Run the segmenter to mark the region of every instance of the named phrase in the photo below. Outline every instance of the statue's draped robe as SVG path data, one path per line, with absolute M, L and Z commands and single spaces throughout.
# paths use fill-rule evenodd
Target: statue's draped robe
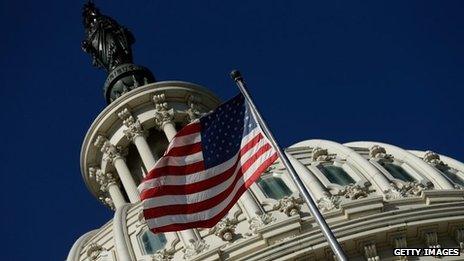
M 86 40 L 87 44 L 87 51 L 92 54 L 94 65 L 105 68 L 108 71 L 110 71 L 119 65 L 132 62 L 132 55 L 130 46 L 134 41 L 132 34 L 126 29 L 120 26 L 111 18 L 104 16 L 100 16 L 94 20 L 89 32 Z

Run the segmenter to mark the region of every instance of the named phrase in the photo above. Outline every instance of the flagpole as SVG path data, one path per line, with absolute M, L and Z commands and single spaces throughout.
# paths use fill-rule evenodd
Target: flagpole
M 346 261 L 348 260 L 343 250 L 316 205 L 311 194 L 303 184 L 300 178 L 291 164 L 286 154 L 280 147 L 256 107 L 251 97 L 248 92 L 243 78 L 238 70 L 233 70 L 230 74 L 233 79 L 244 96 L 256 118 L 263 131 L 277 152 L 284 166 L 285 166 L 294 182 L 296 183 L 297 187 L 308 206 L 311 214 L 315 219 L 328 242 L 332 250 L 339 261 Z

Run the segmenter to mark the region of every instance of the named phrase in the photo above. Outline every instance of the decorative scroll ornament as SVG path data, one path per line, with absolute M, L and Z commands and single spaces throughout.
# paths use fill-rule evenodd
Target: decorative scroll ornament
M 208 249 L 209 247 L 210 246 L 206 244 L 204 240 L 201 239 L 196 241 L 191 240 L 189 244 L 183 249 L 184 255 L 184 259 L 189 259 L 198 254 Z
M 423 191 L 429 189 L 430 185 L 429 187 L 427 187 L 420 183 L 416 182 L 404 182 L 406 183 L 402 183 L 399 187 L 399 190 L 403 197 L 414 196 L 421 196 Z
M 174 117 L 175 114 L 174 109 L 170 108 L 169 107 L 168 103 L 166 101 L 166 97 L 164 93 L 160 93 L 162 94 L 156 94 L 153 96 L 153 100 L 155 104 L 155 122 L 159 128 L 162 128 L 165 124 L 173 121 Z
M 362 187 L 358 185 L 351 184 L 343 187 L 338 194 L 340 196 L 344 196 L 342 197 L 348 198 L 352 200 L 366 198 L 371 191 L 367 186 L 363 187 Z
M 199 108 L 199 104 L 201 103 L 201 99 L 199 96 L 193 95 L 189 95 L 187 99 L 187 104 L 189 108 L 186 111 L 190 121 L 194 121 L 194 120 L 199 118 L 205 114 L 201 112 Z
M 117 185 L 117 177 L 115 176 L 111 173 L 103 173 L 100 168 L 94 167 L 90 167 L 88 173 L 89 171 L 89 177 L 95 179 L 96 183 L 100 185 L 100 191 L 104 192 L 104 195 L 99 196 L 99 200 L 104 204 L 108 206 L 112 209 L 114 210 L 115 208 L 114 204 L 111 198 L 107 194 L 109 186 L 115 184 Z
M 105 160 L 109 163 L 112 164 L 115 159 L 122 157 L 122 152 L 121 148 L 117 147 L 110 143 L 110 141 L 105 137 L 101 135 L 99 135 L 96 139 L 94 143 L 94 146 L 101 149 L 100 150 L 103 154 L 103 160 Z
M 314 161 L 325 162 L 333 160 L 336 157 L 333 155 L 329 155 L 327 149 L 323 149 L 319 147 L 315 147 L 312 152 L 312 160 Z
M 442 166 L 446 166 L 440 158 L 440 156 L 436 153 L 432 151 L 428 150 L 429 151 L 426 151 L 423 157 L 423 161 L 427 162 L 428 163 L 434 165 Z
M 89 167 L 89 176 L 90 178 L 94 178 L 96 182 L 100 185 L 100 190 L 104 192 L 107 192 L 110 185 L 117 184 L 117 178 L 113 173 L 109 172 L 105 174 L 101 169 L 93 167 Z
M 88 259 L 93 261 L 98 259 L 103 251 L 107 251 L 103 247 L 96 243 L 92 243 L 87 246 L 86 254 Z
M 224 218 L 226 219 L 223 219 L 219 222 L 212 228 L 210 229 L 209 233 L 213 233 L 224 241 L 228 241 L 228 242 L 232 241 L 233 238 L 235 234 L 235 230 L 237 223 L 238 225 L 238 220 L 234 219 Z
M 380 259 L 379 255 L 378 255 L 375 243 L 369 243 L 364 246 L 364 253 L 367 260 L 368 261 L 379 261 Z
M 392 155 L 386 153 L 386 149 L 378 145 L 373 145 L 369 150 L 369 156 L 372 158 L 385 159 L 389 159 L 393 158 Z
M 341 202 L 341 200 L 339 196 L 327 195 L 321 198 L 317 201 L 318 207 L 322 212 L 327 212 L 333 210 L 338 209 Z
M 120 113 L 119 111 L 118 116 L 122 121 L 123 119 L 123 124 L 128 128 L 123 131 L 125 135 L 129 140 L 133 140 L 136 136 L 145 134 L 144 133 L 140 122 L 138 119 L 136 121 L 135 119 L 127 108 L 125 108 Z
M 263 227 L 268 224 L 276 220 L 275 219 L 271 214 L 265 213 L 259 216 L 255 216 L 247 221 L 250 225 L 249 224 L 249 228 L 254 234 L 258 233 L 258 229 Z
M 175 251 L 171 249 L 161 249 L 163 250 L 158 250 L 156 253 L 151 256 L 151 260 L 154 261 L 163 261 L 172 260 L 174 255 Z
M 279 210 L 279 211 L 284 213 L 288 216 L 298 215 L 300 213 L 301 205 L 302 205 L 304 201 L 300 198 L 296 198 L 292 196 L 289 197 L 287 196 L 278 201 L 273 207 L 273 210 Z

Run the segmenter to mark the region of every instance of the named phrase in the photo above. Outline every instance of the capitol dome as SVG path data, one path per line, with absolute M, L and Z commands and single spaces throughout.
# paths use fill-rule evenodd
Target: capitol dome
M 143 218 L 137 187 L 143 177 L 165 150 L 168 142 L 181 127 L 218 106 L 220 102 L 216 96 L 201 86 L 185 82 L 170 81 L 147 84 L 127 92 L 108 105 L 91 126 L 84 140 L 81 153 L 81 168 L 84 181 L 92 194 L 105 205 L 114 210 L 114 218 L 102 226 L 81 236 L 71 248 L 67 260 L 278 260 L 334 260 L 332 252 L 287 172 L 278 160 L 274 163 L 215 227 L 208 229 L 202 228 L 154 235 L 149 231 Z M 406 257 L 394 257 L 392 249 L 400 247 L 458 247 L 464 251 L 464 163 L 431 151 L 409 150 L 385 143 L 361 141 L 342 144 L 326 140 L 304 140 L 285 149 L 299 176 L 307 187 L 350 260 L 407 260 Z M 464 254 L 459 257 L 447 257 L 443 260 L 463 260 Z M 433 257 L 420 257 L 424 261 Z

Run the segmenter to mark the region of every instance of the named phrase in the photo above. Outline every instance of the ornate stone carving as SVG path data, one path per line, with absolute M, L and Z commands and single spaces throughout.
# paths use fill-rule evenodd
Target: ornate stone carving
M 455 239 L 458 244 L 460 251 L 464 253 L 464 228 L 457 228 L 455 231 Z
M 403 193 L 399 191 L 399 190 L 396 184 L 392 183 L 390 184 L 392 187 L 392 188 L 385 191 L 385 195 L 386 199 L 390 200 L 402 198 L 404 197 Z
M 105 160 L 109 163 L 112 164 L 115 159 L 122 157 L 122 152 L 121 148 L 117 147 L 110 143 L 110 141 L 105 137 L 101 135 L 99 135 L 96 139 L 94 143 L 94 147 L 95 146 L 100 149 L 100 150 L 103 154 L 103 160 Z
M 318 207 L 322 212 L 327 212 L 336 209 L 338 209 L 341 202 L 341 200 L 339 196 L 327 195 L 321 198 L 317 201 Z
M 144 134 L 140 121 L 135 119 L 127 108 L 126 108 L 122 110 L 122 111 L 118 113 L 118 117 L 123 120 L 123 124 L 128 128 L 123 131 L 126 137 L 130 140 L 134 138 L 139 135 L 143 135 Z
M 186 111 L 190 121 L 194 121 L 194 120 L 199 118 L 204 115 L 199 109 L 198 103 L 199 105 L 201 101 L 201 97 L 194 95 L 189 95 L 187 98 L 187 104 L 189 108 Z
M 335 158 L 333 155 L 329 155 L 327 149 L 323 149 L 319 147 L 315 147 L 312 152 L 312 157 L 313 161 L 315 161 L 326 162 L 334 159 Z
M 101 190 L 104 194 L 98 197 L 100 201 L 114 210 L 115 208 L 114 204 L 111 198 L 107 194 L 109 186 L 115 184 L 117 185 L 117 177 L 111 173 L 103 173 L 100 168 L 96 167 L 90 167 L 88 173 L 89 171 L 89 177 L 95 179 L 95 180 L 100 187 L 100 192 Z
M 113 184 L 117 184 L 117 177 L 112 173 L 111 172 L 105 173 L 98 168 L 94 167 L 90 167 L 89 170 L 89 176 L 90 178 L 94 178 L 96 182 L 100 185 L 100 190 L 104 192 L 108 192 L 108 187 Z
M 151 256 L 151 260 L 154 261 L 163 261 L 172 260 L 175 252 L 173 249 L 161 249 L 163 250 L 158 250 L 156 253 Z
M 97 260 L 102 252 L 106 250 L 103 247 L 96 243 L 92 243 L 87 246 L 86 254 L 90 261 L 91 260 Z
M 429 188 L 420 183 L 416 182 L 406 182 L 397 186 L 399 191 L 403 197 L 416 196 L 421 196 L 423 191 L 428 189 Z
M 386 159 L 391 159 L 392 157 L 392 155 L 386 153 L 386 149 L 378 145 L 373 145 L 373 146 L 369 148 L 369 155 L 371 158 Z
M 175 112 L 174 113 L 174 109 L 170 108 L 169 107 L 168 103 L 166 102 L 166 98 L 164 93 L 160 93 L 162 94 L 156 94 L 153 96 L 153 100 L 155 104 L 155 122 L 159 128 L 162 128 L 166 123 L 171 122 L 173 121 Z
M 276 219 L 271 215 L 267 213 L 266 213 L 259 216 L 256 216 L 248 220 L 249 225 L 249 229 L 254 233 L 257 233 L 259 228 L 260 228 L 274 221 Z
M 367 186 L 363 187 L 362 187 L 358 185 L 352 184 L 350 185 L 345 186 L 339 191 L 338 195 L 353 200 L 357 199 L 366 198 L 370 192 L 371 192 Z
M 378 254 L 377 255 L 377 251 L 375 243 L 368 243 L 364 245 L 364 254 L 367 260 L 368 261 L 376 261 L 380 260 L 380 258 Z
M 440 244 L 438 242 L 438 237 L 437 232 L 433 231 L 429 232 L 425 232 L 423 235 L 423 239 L 425 242 L 427 246 L 427 247 L 432 248 L 441 248 Z
M 429 151 L 426 151 L 423 157 L 423 161 L 424 161 L 430 164 L 435 165 L 440 165 L 445 166 L 445 165 L 442 160 L 441 162 L 440 156 L 436 153 L 432 151 L 428 150 Z
M 184 259 L 188 259 L 187 260 L 200 253 L 208 249 L 209 247 L 210 246 L 206 244 L 204 240 L 201 239 L 196 241 L 191 240 L 189 244 L 183 249 L 184 255 Z
M 300 198 L 296 198 L 292 196 L 289 197 L 287 196 L 278 201 L 273 207 L 274 210 L 279 210 L 279 211 L 284 213 L 288 216 L 291 216 L 296 215 L 300 213 L 301 205 L 302 203 L 303 205 L 303 200 Z
M 219 222 L 214 227 L 210 229 L 209 233 L 213 233 L 220 238 L 225 241 L 232 241 L 233 238 L 235 234 L 235 229 L 238 222 L 238 220 L 234 219 L 224 218 L 226 219 L 223 219 Z

